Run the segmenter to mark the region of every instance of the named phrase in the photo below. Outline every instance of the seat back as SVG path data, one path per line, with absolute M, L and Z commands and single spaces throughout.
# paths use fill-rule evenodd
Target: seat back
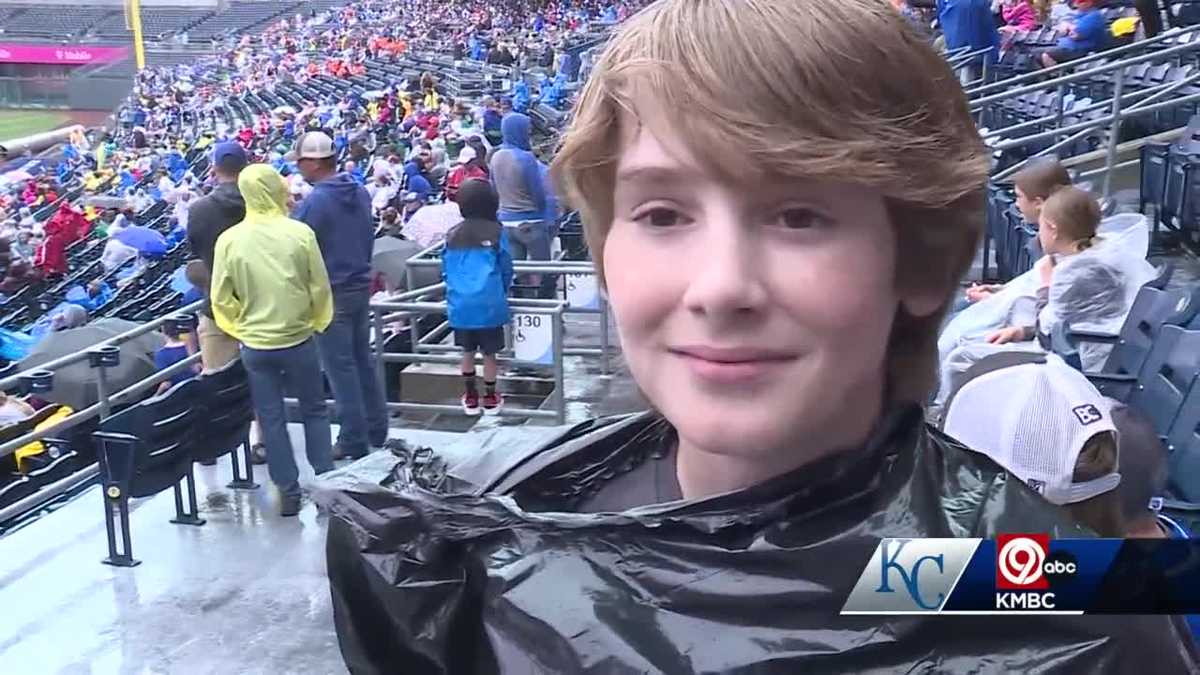
M 1161 330 L 1164 325 L 1186 325 L 1194 319 L 1200 309 L 1200 284 L 1189 293 L 1178 291 L 1163 290 L 1147 285 L 1140 289 L 1122 327 L 1119 340 L 1114 346 L 1102 371 L 1106 373 L 1136 375 L 1140 372 Z
M 253 416 L 253 409 L 247 375 L 240 359 L 236 359 L 219 370 L 203 374 L 197 380 L 204 403 L 203 423 L 198 426 L 196 443 L 193 447 L 193 456 L 197 461 L 215 459 L 233 449 L 247 437 Z
M 1153 204 L 1157 212 L 1161 214 L 1167 177 L 1170 145 L 1166 143 L 1148 143 L 1141 148 L 1140 179 L 1140 199 L 1142 209 L 1147 204 Z
M 1143 412 L 1152 422 L 1159 435 L 1166 436 L 1173 425 L 1182 408 L 1186 396 L 1200 371 L 1200 331 L 1189 330 L 1175 325 L 1164 325 L 1160 331 L 1138 377 L 1138 382 L 1129 399 L 1129 405 Z
M 196 439 L 195 428 L 201 417 L 201 398 L 196 380 L 189 380 L 175 386 L 167 392 L 137 404 L 103 421 L 95 434 L 102 479 L 106 485 L 116 485 L 132 498 L 150 496 L 175 484 L 187 474 L 193 460 L 192 451 Z
M 1188 501 L 1200 501 L 1200 381 L 1194 381 L 1189 389 L 1178 414 L 1166 434 L 1166 441 L 1169 454 L 1168 459 L 1168 483 L 1170 492 Z

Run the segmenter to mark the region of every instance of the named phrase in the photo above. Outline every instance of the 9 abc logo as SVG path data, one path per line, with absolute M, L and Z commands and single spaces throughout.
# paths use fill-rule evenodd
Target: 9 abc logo
M 999 536 L 997 542 L 997 568 L 996 589 L 1016 591 L 1031 590 L 1044 590 L 1074 577 L 1079 566 L 1073 555 L 1065 551 L 1049 552 L 1049 535 L 1017 534 Z

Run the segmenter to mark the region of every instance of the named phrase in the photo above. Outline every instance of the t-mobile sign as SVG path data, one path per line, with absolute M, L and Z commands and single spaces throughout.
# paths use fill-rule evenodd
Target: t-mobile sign
M 126 57 L 129 49 L 119 46 L 47 45 L 0 43 L 0 63 L 45 64 L 85 64 L 108 63 L 118 61 Z

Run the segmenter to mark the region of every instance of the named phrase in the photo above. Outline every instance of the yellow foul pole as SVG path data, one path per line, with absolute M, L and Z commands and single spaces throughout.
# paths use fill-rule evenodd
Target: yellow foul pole
M 140 14 L 140 0 L 126 0 L 125 5 L 127 25 L 133 33 L 136 66 L 139 71 L 145 68 L 145 57 L 142 26 Z

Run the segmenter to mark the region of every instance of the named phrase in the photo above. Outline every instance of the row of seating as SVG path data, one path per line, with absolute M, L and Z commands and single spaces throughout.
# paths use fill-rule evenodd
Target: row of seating
M 1196 168 L 1200 166 L 1200 114 L 1190 122 L 1179 140 L 1174 143 L 1146 143 L 1140 150 L 1140 205 L 1143 211 L 1149 206 L 1154 212 L 1156 229 L 1163 228 L 1179 237 L 1183 242 L 1195 246 L 1200 244 L 1200 183 L 1196 179 Z
M 982 278 L 1005 282 L 1031 269 L 1034 261 L 1030 245 L 1037 236 L 1037 229 L 1026 221 L 1016 205 L 1015 192 L 1010 184 L 989 183 L 983 249 L 983 261 Z M 994 258 L 996 270 L 992 275 L 991 262 Z
M 87 32 L 92 26 L 108 17 L 115 12 L 121 12 L 110 7 L 93 7 L 73 5 L 66 12 L 62 6 L 42 5 L 28 5 L 13 8 L 12 12 L 5 21 L 3 26 L 6 37 L 22 37 L 52 39 L 72 39 Z
M 149 497 L 172 487 L 175 498 L 175 517 L 172 523 L 199 526 L 205 523 L 198 515 L 193 463 L 215 460 L 228 453 L 231 457 L 234 478 L 228 486 L 234 489 L 255 489 L 248 429 L 253 417 L 248 381 L 240 360 L 235 360 L 221 370 L 203 374 L 174 386 L 164 394 L 145 400 L 103 420 L 94 434 L 105 510 L 108 553 L 105 563 L 117 566 L 133 566 L 140 563 L 133 557 L 129 523 L 129 502 L 131 498 Z M 244 456 L 237 456 L 239 446 Z
M 1074 330 L 1064 323 L 1055 329 L 1054 350 L 1079 368 L 1078 349 L 1084 343 L 1112 344 L 1112 350 L 1101 371 L 1085 374 L 1107 396 L 1126 403 L 1142 412 L 1150 419 L 1169 450 L 1169 484 L 1173 495 L 1189 502 L 1200 502 L 1200 284 L 1181 290 L 1167 290 L 1171 274 L 1169 268 L 1156 280 L 1141 289 L 1119 334 L 1114 336 Z
M 146 39 L 162 39 L 187 30 L 196 24 L 212 16 L 215 12 L 207 9 L 179 8 L 142 7 L 141 14 L 142 31 Z M 97 38 L 122 39 L 130 37 L 125 13 L 122 11 L 111 14 L 95 23 L 89 30 L 89 34 Z

